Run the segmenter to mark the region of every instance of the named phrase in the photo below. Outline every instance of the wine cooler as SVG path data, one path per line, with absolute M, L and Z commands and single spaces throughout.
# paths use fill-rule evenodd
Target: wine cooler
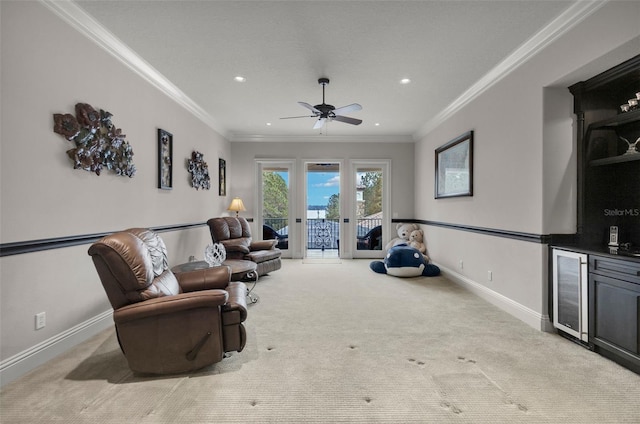
M 583 342 L 588 343 L 588 268 L 587 255 L 559 249 L 553 249 L 552 255 L 553 267 L 553 319 L 554 327 L 561 331 L 574 337 Z

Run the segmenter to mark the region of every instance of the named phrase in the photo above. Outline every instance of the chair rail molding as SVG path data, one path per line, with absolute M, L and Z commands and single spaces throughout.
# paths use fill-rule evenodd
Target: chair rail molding
M 44 239 L 14 242 L 0 244 L 0 257 L 29 253 L 45 250 L 63 248 L 77 245 L 93 243 L 101 238 L 114 232 L 110 231 L 101 233 L 87 234 Z M 206 222 L 179 224 L 149 228 L 156 232 L 162 232 L 180 230 L 201 226 L 206 226 Z

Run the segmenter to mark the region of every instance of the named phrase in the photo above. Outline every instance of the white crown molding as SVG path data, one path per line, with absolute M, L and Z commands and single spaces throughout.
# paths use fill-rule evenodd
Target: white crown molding
M 490 71 L 432 119 L 425 124 L 412 136 L 305 136 L 301 137 L 228 134 L 226 129 L 182 91 L 71 0 L 38 0 L 44 5 L 69 24 L 144 79 L 176 102 L 215 131 L 231 141 L 242 142 L 264 141 L 269 142 L 293 141 L 324 142 L 414 142 L 422 138 L 457 112 L 463 107 L 512 72 L 529 59 L 590 15 L 599 9 L 610 0 L 581 0 L 577 1 L 550 23 Z
M 487 90 L 512 72 L 569 30 L 606 4 L 610 0 L 578 0 L 561 14 L 507 57 L 432 119 L 420 128 L 413 136 L 414 140 L 418 141 L 457 112 L 464 106 Z
M 70 25 L 106 51 L 138 75 L 172 99 L 219 134 L 225 136 L 226 130 L 203 109 L 176 86 L 108 30 L 71 0 L 38 0 L 43 4 Z
M 230 134 L 228 138 L 229 142 L 322 142 L 326 143 L 333 142 L 356 142 L 379 143 L 415 143 L 413 137 L 409 135 L 375 135 L 369 136 L 365 135 L 345 136 L 305 135 L 307 136 L 289 135 L 254 135 Z

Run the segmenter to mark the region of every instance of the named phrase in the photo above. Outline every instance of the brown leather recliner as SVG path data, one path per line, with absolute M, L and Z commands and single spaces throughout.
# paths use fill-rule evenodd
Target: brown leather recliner
M 276 248 L 277 240 L 273 240 L 253 241 L 249 225 L 245 218 L 239 217 L 218 217 L 207 220 L 211 235 L 214 243 L 222 243 L 226 250 L 227 259 L 241 259 L 255 262 L 257 266 L 256 272 L 261 276 L 281 268 L 281 253 L 280 249 Z
M 231 269 L 225 266 L 215 267 L 174 274 L 168 267 L 166 246 L 160 237 L 149 229 L 133 228 L 109 235 L 94 243 L 88 250 L 114 311 L 113 315 L 119 343 L 131 369 L 137 372 L 159 374 L 168 374 L 192 371 L 222 360 L 225 352 L 242 351 L 247 340 L 243 323 L 247 316 L 246 301 L 246 284 L 239 282 L 230 282 Z

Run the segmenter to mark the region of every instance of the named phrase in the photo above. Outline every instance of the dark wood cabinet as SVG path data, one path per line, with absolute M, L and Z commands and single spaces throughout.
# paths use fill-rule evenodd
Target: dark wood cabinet
M 589 343 L 593 345 L 596 351 L 635 371 L 640 373 L 640 262 L 590 255 L 589 260 Z
M 588 343 L 582 344 L 640 374 L 640 108 L 629 103 L 640 91 L 640 54 L 592 78 L 572 85 L 569 90 L 573 94 L 577 148 L 577 226 L 575 234 L 551 234 L 551 247 L 587 254 L 589 264 L 587 302 L 582 302 L 588 309 Z M 619 246 L 608 247 L 611 227 L 617 227 L 617 239 Z M 559 271 L 550 266 L 550 285 L 554 298 L 559 297 L 552 286 L 552 277 Z M 629 111 L 621 110 L 622 104 L 629 104 Z
M 640 55 L 596 76 L 568 88 L 574 96 L 574 110 L 577 124 L 578 168 L 577 243 L 591 245 L 607 245 L 610 226 L 618 226 L 620 241 L 640 245 L 640 142 L 633 147 L 628 146 L 640 138 L 640 108 L 623 113 L 619 107 L 640 92 Z

